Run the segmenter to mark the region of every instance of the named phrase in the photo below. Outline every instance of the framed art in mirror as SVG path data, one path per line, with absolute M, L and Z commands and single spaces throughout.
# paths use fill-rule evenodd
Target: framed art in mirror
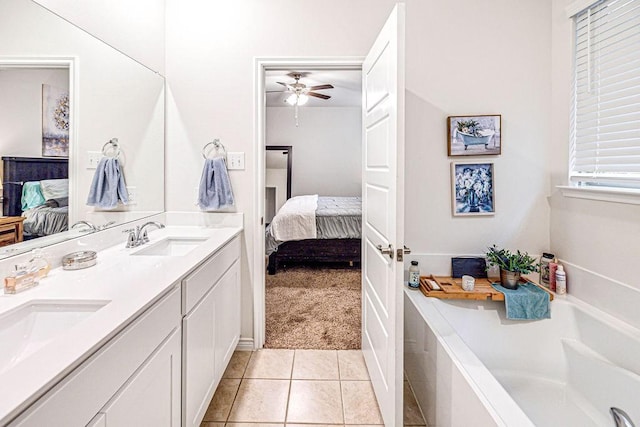
M 69 90 L 64 88 L 57 87 L 47 84 L 42 84 L 42 155 L 49 157 L 68 157 L 69 153 L 69 137 L 70 107 Z

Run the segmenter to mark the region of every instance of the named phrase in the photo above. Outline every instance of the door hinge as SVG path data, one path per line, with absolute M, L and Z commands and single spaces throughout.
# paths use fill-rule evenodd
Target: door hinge
M 264 225 L 264 217 L 261 217 L 260 221 L 260 225 Z

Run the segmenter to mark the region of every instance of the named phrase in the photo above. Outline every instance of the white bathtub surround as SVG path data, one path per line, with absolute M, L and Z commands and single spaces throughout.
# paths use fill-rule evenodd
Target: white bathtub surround
M 571 296 L 557 297 L 552 303 L 552 319 L 539 321 L 518 322 L 506 320 L 504 305 L 498 302 L 447 301 L 424 297 L 416 292 L 405 292 L 405 364 L 408 377 L 427 418 L 427 424 L 459 426 L 465 425 L 528 426 L 538 425 L 587 426 L 614 425 L 608 410 L 613 406 L 623 409 L 635 420 L 640 420 L 640 409 L 637 405 L 637 397 L 640 393 L 640 340 L 639 330 Z
M 640 289 L 630 283 L 625 283 L 606 276 L 561 259 L 559 261 L 564 267 L 567 278 L 567 293 L 633 326 L 640 329 Z
M 157 301 L 182 277 L 216 250 L 242 231 L 242 214 L 231 214 L 230 218 L 219 218 L 220 223 L 235 223 L 241 225 L 224 227 L 210 226 L 184 226 L 185 222 L 170 222 L 165 229 L 150 231 L 149 236 L 152 243 L 165 237 L 186 236 L 207 238 L 186 256 L 162 257 L 129 255 L 145 247 L 125 249 L 126 236 L 121 230 L 136 224 L 126 224 L 47 248 L 47 252 L 55 267 L 37 287 L 17 295 L 0 295 L 0 315 L 12 309 L 35 300 L 49 300 L 98 301 L 106 305 L 88 316 L 81 322 L 59 334 L 33 353 L 14 363 L 12 367 L 0 373 L 0 426 L 5 424 L 81 363 L 140 314 Z M 98 250 L 98 264 L 85 270 L 65 271 L 59 267 L 61 255 L 69 252 L 88 249 Z M 28 255 L 0 261 L 0 269 L 4 271 L 19 258 L 27 259 Z M 141 221 L 156 220 L 165 223 L 165 213 Z M 168 215 L 172 221 L 177 218 Z

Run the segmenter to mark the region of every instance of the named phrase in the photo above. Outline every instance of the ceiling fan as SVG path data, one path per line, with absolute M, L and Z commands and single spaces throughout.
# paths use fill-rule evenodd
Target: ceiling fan
M 266 93 L 281 93 L 292 92 L 284 101 L 293 106 L 303 105 L 307 103 L 310 96 L 326 100 L 332 96 L 314 92 L 318 90 L 332 89 L 335 87 L 330 84 L 325 84 L 307 87 L 304 83 L 300 83 L 299 79 L 303 77 L 302 73 L 290 73 L 288 75 L 294 78 L 295 82 L 291 83 L 276 82 L 285 87 L 286 91 L 269 91 Z

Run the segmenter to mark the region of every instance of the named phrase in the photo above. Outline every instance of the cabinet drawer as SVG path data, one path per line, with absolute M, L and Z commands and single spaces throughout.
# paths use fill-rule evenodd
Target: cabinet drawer
M 182 281 L 182 293 L 183 315 L 189 313 L 193 308 L 211 288 L 224 274 L 233 263 L 240 255 L 240 239 L 235 237 L 199 267 L 195 271 Z
M 74 426 L 85 425 L 93 419 L 98 412 L 165 339 L 169 335 L 180 325 L 180 292 L 175 288 L 171 293 L 154 305 L 52 389 L 14 421 L 10 426 L 49 426 L 55 419 L 55 425 L 66 426 Z

